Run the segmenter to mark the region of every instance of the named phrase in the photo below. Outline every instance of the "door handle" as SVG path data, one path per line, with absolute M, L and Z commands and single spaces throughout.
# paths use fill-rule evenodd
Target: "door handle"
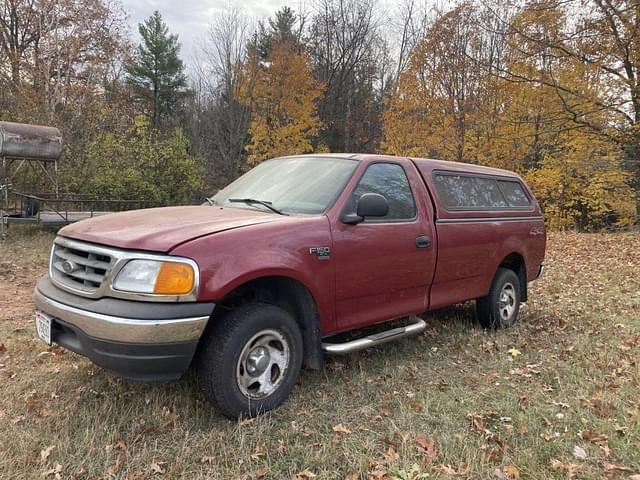
M 417 237 L 415 242 L 417 248 L 430 248 L 432 245 L 432 241 L 429 236 L 424 235 L 422 235 Z

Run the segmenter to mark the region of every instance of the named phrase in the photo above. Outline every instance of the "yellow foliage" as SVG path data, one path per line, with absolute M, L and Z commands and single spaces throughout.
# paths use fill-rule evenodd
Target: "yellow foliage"
M 482 60 L 476 64 L 471 58 L 482 57 L 480 31 L 465 27 L 474 11 L 462 5 L 436 21 L 413 52 L 406 70 L 401 77 L 383 115 L 384 127 L 383 151 L 396 155 L 430 157 L 487 165 L 517 171 L 526 176 L 539 199 L 550 227 L 583 229 L 633 225 L 635 206 L 630 174 L 621 167 L 620 144 L 612 140 L 616 117 L 604 109 L 591 107 L 612 93 L 609 86 L 599 73 L 598 68 L 570 57 L 562 58 L 531 52 L 537 46 L 526 43 L 541 34 L 552 39 L 566 21 L 560 12 L 547 5 L 542 16 L 536 9 L 524 10 L 514 21 L 515 28 L 525 33 L 506 47 L 508 64 L 504 68 L 511 76 L 502 78 L 482 69 Z M 571 86 L 571 94 L 553 88 L 553 82 Z
M 323 92 L 322 84 L 314 79 L 309 59 L 306 53 L 289 42 L 283 41 L 273 45 L 266 61 L 260 63 L 255 52 L 251 55 L 245 67 L 245 77 L 241 95 L 244 102 L 252 107 L 252 120 L 250 126 L 251 141 L 246 147 L 249 154 L 247 162 L 254 164 L 273 157 L 314 152 L 313 142 L 322 125 L 317 115 L 316 102 Z
M 617 149 L 600 138 L 582 134 L 568 134 L 562 149 L 546 156 L 539 167 L 526 173 L 526 177 L 544 209 L 549 227 L 558 229 L 577 228 L 581 230 L 591 228 L 606 228 L 632 225 L 635 219 L 634 193 L 628 182 L 630 175 L 620 168 Z

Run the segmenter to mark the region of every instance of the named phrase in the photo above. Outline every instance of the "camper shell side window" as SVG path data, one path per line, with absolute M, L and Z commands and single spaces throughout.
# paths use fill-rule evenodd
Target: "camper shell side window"
M 490 176 L 485 175 L 437 171 L 432 174 L 437 194 L 442 203 L 448 211 L 479 211 L 532 210 L 532 202 L 521 182 L 515 178 Z

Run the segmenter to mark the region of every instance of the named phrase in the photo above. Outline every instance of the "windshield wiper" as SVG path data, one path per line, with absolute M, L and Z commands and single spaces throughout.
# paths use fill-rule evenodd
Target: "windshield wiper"
M 228 202 L 233 203 L 244 203 L 250 205 L 254 204 L 258 204 L 263 206 L 267 208 L 273 212 L 280 215 L 288 216 L 288 214 L 272 206 L 272 202 L 266 201 L 250 198 L 232 198 L 227 200 Z

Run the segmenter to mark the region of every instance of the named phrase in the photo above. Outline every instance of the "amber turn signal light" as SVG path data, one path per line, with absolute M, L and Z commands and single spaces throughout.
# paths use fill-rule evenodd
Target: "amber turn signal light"
M 194 269 L 189 265 L 184 263 L 170 262 L 163 262 L 158 273 L 155 284 L 154 293 L 168 295 L 181 295 L 190 293 L 193 289 L 194 285 Z

